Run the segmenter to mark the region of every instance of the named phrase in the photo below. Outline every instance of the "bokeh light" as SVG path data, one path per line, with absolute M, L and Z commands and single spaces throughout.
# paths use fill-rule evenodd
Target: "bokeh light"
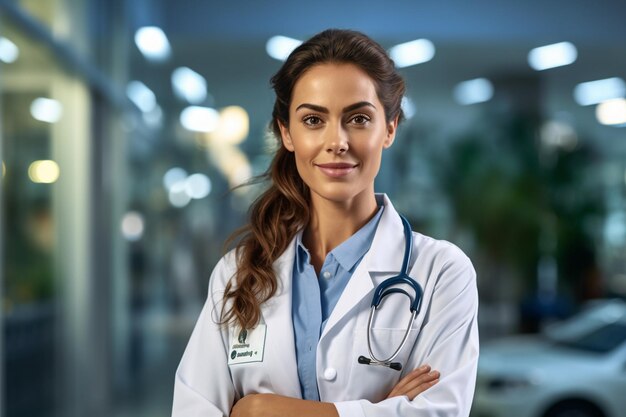
M 219 114 L 214 108 L 195 106 L 189 106 L 182 111 L 180 115 L 180 123 L 185 129 L 196 132 L 211 132 L 217 129 L 219 122 Z
M 0 36 L 0 61 L 4 62 L 9 64 L 14 62 L 18 59 L 19 55 L 19 49 L 16 44 L 7 38 Z
M 145 226 L 144 218 L 139 212 L 133 211 L 128 211 L 123 217 L 121 223 L 121 230 L 123 235 L 127 240 L 131 241 L 135 241 L 139 240 L 143 237 Z
M 538 47 L 531 50 L 528 55 L 528 63 L 535 70 L 540 71 L 562 66 L 569 65 L 576 61 L 578 53 L 576 48 L 571 42 L 560 42 L 554 44 Z
M 146 26 L 137 30 L 135 34 L 135 42 L 138 48 L 147 59 L 151 61 L 165 61 L 171 54 L 171 48 L 167 37 L 161 28 L 154 26 Z
M 611 99 L 613 100 L 608 100 L 599 104 L 596 109 L 596 115 L 597 119 L 601 124 L 608 125 L 622 125 L 626 124 L 626 99 Z
M 60 170 L 58 165 L 55 161 L 49 160 L 39 160 L 31 163 L 29 167 L 28 172 L 29 177 L 33 182 L 38 183 L 52 183 L 56 182 L 60 174 Z
M 30 110 L 32 117 L 40 121 L 50 123 L 55 123 L 59 121 L 62 116 L 63 111 L 63 107 L 59 101 L 52 99 L 40 97 L 36 99 L 31 103 Z
M 204 198 L 210 194 L 212 186 L 209 178 L 205 175 L 200 173 L 196 173 L 189 176 L 185 181 L 185 192 L 193 199 L 200 199 Z
M 302 43 L 302 41 L 284 36 L 278 35 L 271 38 L 267 41 L 266 46 L 266 51 L 270 57 L 282 61 L 286 60 L 290 53 Z
M 433 59 L 435 52 L 434 44 L 429 39 L 420 39 L 396 45 L 389 49 L 389 53 L 395 64 L 399 68 L 411 66 L 427 62 Z
M 249 116 L 245 109 L 239 106 L 227 106 L 219 112 L 219 120 L 217 124 L 216 129 L 209 134 L 209 139 L 216 141 L 235 145 L 239 144 L 245 140 L 249 133 Z

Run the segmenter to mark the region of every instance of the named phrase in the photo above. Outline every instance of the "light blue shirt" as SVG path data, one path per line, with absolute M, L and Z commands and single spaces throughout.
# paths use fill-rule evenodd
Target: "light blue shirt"
M 348 239 L 331 251 L 327 256 L 321 269 L 319 279 L 310 261 L 310 253 L 301 241 L 301 235 L 297 238 L 293 272 L 293 293 L 292 314 L 296 351 L 297 367 L 303 398 L 310 400 L 319 400 L 319 395 L 316 376 L 316 349 L 323 329 L 332 311 L 356 268 L 365 254 L 369 249 L 384 208 L 381 204 L 377 213 L 371 220 Z

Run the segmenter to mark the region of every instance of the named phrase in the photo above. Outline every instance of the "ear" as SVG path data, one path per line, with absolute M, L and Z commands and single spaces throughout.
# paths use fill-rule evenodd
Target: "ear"
M 281 121 L 277 121 L 280 129 L 281 136 L 281 140 L 286 149 L 291 152 L 294 152 L 294 149 L 288 127 L 286 127 Z
M 398 124 L 398 116 L 391 121 L 387 124 L 387 132 L 385 140 L 383 143 L 383 146 L 385 149 L 390 147 L 393 143 L 394 142 Z

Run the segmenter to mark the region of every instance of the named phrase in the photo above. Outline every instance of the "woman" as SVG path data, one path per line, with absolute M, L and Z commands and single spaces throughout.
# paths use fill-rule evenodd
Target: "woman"
M 359 356 L 368 354 L 368 320 L 374 287 L 401 270 L 405 248 L 404 224 L 386 196 L 374 193 L 374 181 L 380 166 L 382 151 L 392 145 L 402 113 L 400 105 L 405 87 L 384 49 L 366 36 L 352 31 L 326 30 L 295 49 L 271 81 L 277 96 L 271 126 L 280 143 L 268 173 L 270 188 L 252 205 L 250 223 L 242 232 L 238 247 L 220 260 L 210 279 L 209 295 L 176 374 L 173 415 L 178 416 L 400 416 L 467 416 L 472 401 L 478 355 L 477 300 L 474 269 L 466 256 L 454 245 L 414 233 L 408 274 L 422 286 L 423 294 L 418 316 L 412 322 L 407 342 L 394 360 L 402 365 L 402 371 L 357 362 Z M 377 357 L 389 357 L 403 339 L 408 318 L 408 298 L 393 293 L 382 301 L 371 330 L 372 350 Z

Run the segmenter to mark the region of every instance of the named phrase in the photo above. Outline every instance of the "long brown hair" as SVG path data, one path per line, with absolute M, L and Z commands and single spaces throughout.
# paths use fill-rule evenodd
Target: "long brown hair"
M 314 36 L 293 51 L 279 70 L 270 80 L 276 96 L 270 127 L 279 143 L 279 147 L 268 170 L 262 177 L 269 180 L 269 188 L 250 206 L 250 223 L 234 233 L 229 240 L 240 238 L 236 248 L 237 269 L 235 275 L 226 285 L 221 323 L 233 323 L 245 328 L 252 328 L 258 324 L 260 317 L 260 305 L 275 295 L 278 285 L 273 264 L 284 252 L 296 234 L 309 223 L 310 201 L 309 189 L 299 176 L 293 154 L 284 147 L 281 140 L 280 125 L 289 127 L 289 110 L 293 89 L 298 79 L 311 67 L 324 63 L 351 63 L 365 71 L 374 81 L 378 97 L 384 107 L 387 122 L 402 118 L 401 101 L 405 91 L 404 81 L 396 70 L 393 62 L 382 47 L 364 34 L 348 30 L 329 29 Z

